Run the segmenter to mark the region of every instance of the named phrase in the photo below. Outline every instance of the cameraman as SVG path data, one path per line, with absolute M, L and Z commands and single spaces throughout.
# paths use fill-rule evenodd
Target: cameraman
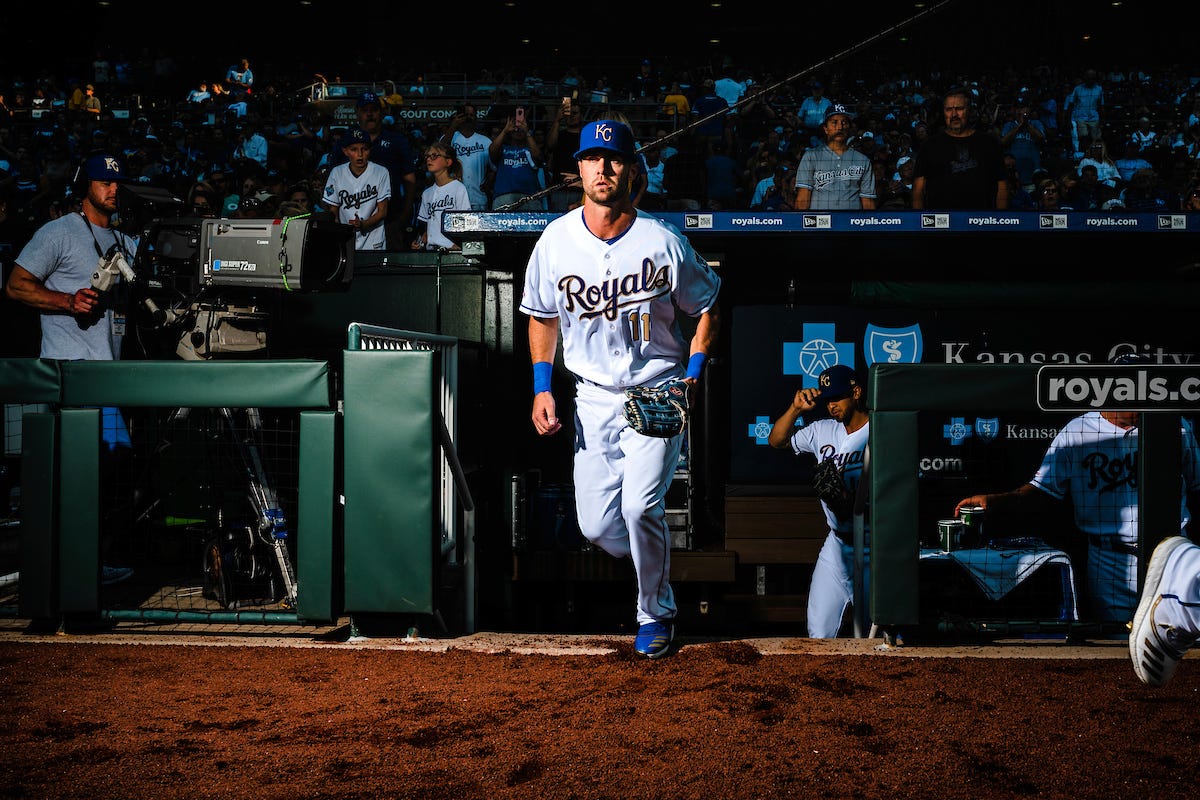
M 18 255 L 6 290 L 8 297 L 39 310 L 41 317 L 41 357 L 65 360 L 118 360 L 126 322 L 124 309 L 115 309 L 89 284 L 99 262 L 115 246 L 130 263 L 137 246 L 136 239 L 115 230 L 112 223 L 117 211 L 118 184 L 129 181 L 124 164 L 114 155 L 99 153 L 89 157 L 79 168 L 73 190 L 82 196 L 81 212 L 63 215 L 42 225 Z
M 92 276 L 114 251 L 131 263 L 137 248 L 137 240 L 114 229 L 119 184 L 129 181 L 124 164 L 114 155 L 99 153 L 89 156 L 76 173 L 71 192 L 82 197 L 81 211 L 67 213 L 42 225 L 19 253 L 6 289 L 8 297 L 40 311 L 41 324 L 41 358 L 65 360 L 119 360 L 126 321 L 125 310 L 91 286 Z M 131 444 L 127 428 L 117 407 L 105 407 L 102 411 L 102 436 L 109 458 L 109 467 L 102 467 L 102 477 L 113 481 L 116 470 L 110 467 L 118 447 L 127 452 Z M 103 564 L 99 581 L 105 585 L 129 579 L 132 568 Z M 101 542 L 102 553 L 111 545 L 111 532 L 104 530 Z

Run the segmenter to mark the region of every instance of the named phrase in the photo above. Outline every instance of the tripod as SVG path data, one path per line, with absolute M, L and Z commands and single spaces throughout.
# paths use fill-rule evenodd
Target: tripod
M 296 608 L 297 580 L 287 544 L 290 537 L 286 517 L 262 462 L 260 451 L 263 430 L 261 414 L 257 408 L 236 409 L 221 407 L 206 410 L 201 426 L 206 440 L 230 455 L 229 470 L 223 471 L 236 487 L 238 500 L 231 504 L 224 497 L 216 503 L 215 518 L 208 521 L 215 529 L 203 547 L 203 594 L 227 609 L 237 608 L 245 599 L 247 587 L 270 582 L 273 601 L 282 593 L 282 603 L 289 608 Z M 171 411 L 168 421 L 174 423 L 187 421 L 193 409 L 181 407 Z M 141 512 L 136 521 L 145 522 L 165 498 L 160 495 Z M 172 444 L 163 434 L 155 453 L 163 453 Z

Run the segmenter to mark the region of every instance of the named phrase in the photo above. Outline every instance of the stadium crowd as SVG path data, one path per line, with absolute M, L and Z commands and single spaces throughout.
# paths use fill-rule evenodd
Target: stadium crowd
M 794 210 L 796 169 L 806 149 L 823 145 L 822 117 L 832 102 L 851 110 L 849 145 L 867 156 L 874 172 L 877 210 L 912 209 L 913 162 L 922 146 L 942 125 L 942 96 L 953 86 L 969 92 L 973 125 L 1001 141 L 1009 183 L 1009 210 L 1190 211 L 1200 209 L 1200 79 L 1178 65 L 1161 69 L 1012 67 L 980 74 L 895 71 L 889 74 L 877 64 L 846 64 L 794 79 L 723 60 L 711 65 L 662 64 L 636 59 L 625 74 L 592 74 L 568 65 L 557 79 L 484 70 L 457 98 L 431 95 L 421 72 L 404 73 L 399 80 L 371 77 L 387 134 L 405 140 L 414 181 L 393 191 L 419 193 L 433 182 L 422 155 L 427 145 L 451 134 L 449 116 L 433 121 L 404 111 L 436 104 L 478 112 L 477 133 L 496 141 L 518 106 L 527 114 L 529 136 L 537 151 L 537 186 L 549 189 L 560 183 L 555 151 L 572 147 L 569 131 L 590 119 L 623 115 L 634 127 L 650 181 L 639 205 L 649 210 Z M 104 150 L 122 155 L 132 176 L 184 199 L 187 214 L 260 217 L 313 211 L 338 155 L 347 120 L 331 116 L 328 105 L 314 102 L 313 86 L 328 88 L 341 80 L 255 73 L 251 59 L 242 58 L 181 90 L 178 68 L 167 54 L 135 65 L 98 54 L 87 79 L 41 72 L 0 77 L 0 240 L 15 250 L 39 225 L 71 209 L 71 174 L 87 153 Z M 416 203 L 405 202 L 413 219 L 401 220 L 402 242 L 389 242 L 390 249 L 407 249 L 415 235 Z M 578 119 L 558 114 L 562 94 L 571 97 Z M 495 164 L 481 184 L 491 207 Z M 357 91 L 346 100 L 352 108 L 363 98 Z

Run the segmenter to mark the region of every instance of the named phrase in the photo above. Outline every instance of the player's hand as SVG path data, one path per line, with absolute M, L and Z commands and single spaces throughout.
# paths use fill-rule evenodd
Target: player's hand
M 819 390 L 811 388 L 797 390 L 793 399 L 793 406 L 802 413 L 810 411 L 816 407 L 818 402 Z
M 551 435 L 559 431 L 562 426 L 556 415 L 556 405 L 552 392 L 546 391 L 535 395 L 533 403 L 532 420 L 535 428 L 540 435 Z
M 984 494 L 980 494 L 965 498 L 959 501 L 954 510 L 953 517 L 958 518 L 960 515 L 960 510 L 964 507 L 972 508 L 977 507 L 987 509 L 989 495 Z

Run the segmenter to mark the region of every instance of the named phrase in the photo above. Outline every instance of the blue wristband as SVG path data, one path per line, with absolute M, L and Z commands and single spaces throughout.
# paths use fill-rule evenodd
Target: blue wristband
M 553 367 L 553 363 L 542 361 L 533 363 L 533 390 L 535 395 L 543 392 L 547 392 L 551 391 L 551 382 Z
M 691 355 L 688 365 L 686 377 L 691 379 L 698 380 L 700 379 L 703 369 L 707 359 L 707 354 L 702 352 L 698 352 Z

